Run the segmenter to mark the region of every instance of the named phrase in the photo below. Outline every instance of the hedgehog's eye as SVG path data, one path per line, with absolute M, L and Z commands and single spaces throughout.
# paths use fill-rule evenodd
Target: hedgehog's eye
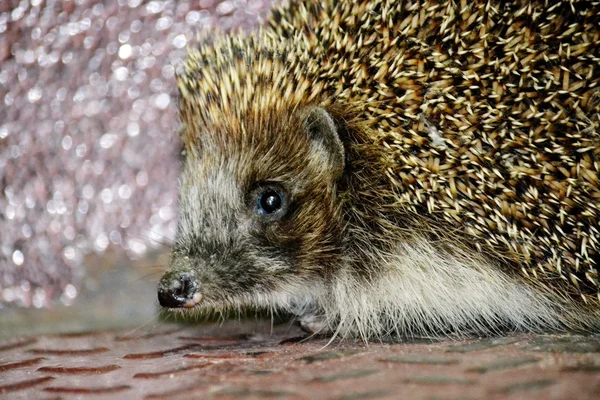
M 268 189 L 260 194 L 258 198 L 258 206 L 259 212 L 266 214 L 271 214 L 277 212 L 281 208 L 283 201 L 281 195 L 272 189 Z
M 261 219 L 268 220 L 278 220 L 286 214 L 288 206 L 288 198 L 287 194 L 281 185 L 274 183 L 269 183 L 261 185 L 253 191 L 250 197 L 251 206 L 254 212 L 259 215 Z

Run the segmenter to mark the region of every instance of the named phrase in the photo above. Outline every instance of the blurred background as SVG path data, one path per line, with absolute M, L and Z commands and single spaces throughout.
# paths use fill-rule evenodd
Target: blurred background
M 154 322 L 157 310 L 155 288 L 168 257 L 168 247 L 176 230 L 178 157 L 175 70 L 199 31 L 214 29 L 253 29 L 268 13 L 272 0 L 192 0 L 188 1 L 106 0 L 2 0 L 0 4 L 0 336 L 114 328 Z

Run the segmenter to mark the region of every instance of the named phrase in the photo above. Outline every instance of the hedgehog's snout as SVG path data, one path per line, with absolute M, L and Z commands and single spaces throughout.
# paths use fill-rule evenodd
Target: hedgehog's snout
M 158 299 L 161 306 L 168 308 L 190 308 L 201 302 L 203 296 L 200 291 L 200 284 L 194 274 L 187 272 L 168 272 L 163 276 L 158 285 Z

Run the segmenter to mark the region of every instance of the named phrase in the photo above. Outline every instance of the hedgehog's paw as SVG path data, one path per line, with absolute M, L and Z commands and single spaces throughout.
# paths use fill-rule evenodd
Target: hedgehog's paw
M 326 320 L 323 316 L 316 314 L 312 313 L 309 313 L 298 316 L 298 320 L 300 324 L 301 329 L 306 332 L 310 334 L 317 335 L 321 335 L 329 333 L 329 328 Z

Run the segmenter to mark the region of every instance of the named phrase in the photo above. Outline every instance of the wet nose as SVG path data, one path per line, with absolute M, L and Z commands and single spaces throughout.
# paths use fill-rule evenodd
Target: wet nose
M 190 273 L 184 272 L 180 273 L 168 273 L 163 276 L 158 285 L 158 299 L 161 306 L 169 308 L 187 308 L 192 307 L 197 304 L 203 299 L 199 289 L 199 284 L 195 277 Z

